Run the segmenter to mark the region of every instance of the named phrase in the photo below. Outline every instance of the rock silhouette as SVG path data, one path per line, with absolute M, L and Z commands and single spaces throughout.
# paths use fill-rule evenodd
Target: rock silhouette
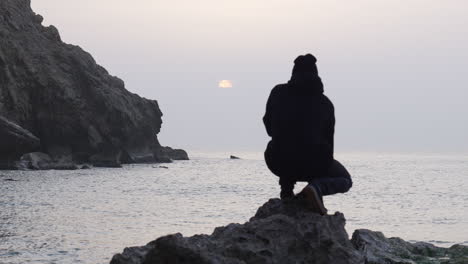
M 11 159 L 18 159 L 21 155 L 31 151 L 39 151 L 48 155 L 55 161 L 67 159 L 79 163 L 91 162 L 98 166 L 118 166 L 122 163 L 151 162 L 175 159 L 187 159 L 187 154 L 182 150 L 171 151 L 168 147 L 161 152 L 161 146 L 157 138 L 162 122 L 162 114 L 156 101 L 143 98 L 126 90 L 123 81 L 111 75 L 102 67 L 98 65 L 90 54 L 84 51 L 80 47 L 63 43 L 55 26 L 42 27 L 43 18 L 31 11 L 30 0 L 1 0 L 0 5 L 0 115 L 12 123 L 29 132 L 21 134 L 30 137 L 21 139 L 22 144 L 12 149 L 2 148 L 9 143 L 9 137 L 4 136 L 10 128 L 0 125 L 0 143 L 3 153 L 0 159 L 11 164 Z M 32 148 L 39 143 L 33 137 L 40 139 L 40 148 Z M 3 118 L 0 123 L 5 123 Z
M 466 263 L 468 256 L 468 247 L 457 245 L 449 249 L 438 248 L 428 243 L 418 243 L 412 244 L 397 238 L 386 239 L 381 233 L 367 230 L 357 230 L 350 241 L 345 228 L 345 219 L 343 214 L 337 212 L 333 215 L 321 216 L 306 209 L 301 201 L 295 200 L 286 202 L 278 199 L 272 199 L 258 209 L 254 217 L 244 224 L 230 224 L 224 227 L 217 227 L 211 235 L 197 235 L 190 237 L 184 237 L 180 234 L 175 234 L 162 237 L 150 242 L 146 246 L 127 248 L 120 254 L 115 255 L 111 260 L 110 264 L 167 264 L 171 263 L 186 264 L 190 263 L 209 264 L 221 263 L 232 264 L 264 263 L 279 264 L 299 263 L 336 264 L 355 264 L 371 263 L 375 264 L 400 263 Z

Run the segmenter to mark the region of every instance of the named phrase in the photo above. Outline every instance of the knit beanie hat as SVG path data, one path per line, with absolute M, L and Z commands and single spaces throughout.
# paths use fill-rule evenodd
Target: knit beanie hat
M 300 73 L 309 73 L 317 76 L 318 72 L 316 64 L 317 60 L 314 56 L 310 54 L 305 54 L 307 55 L 301 55 L 297 57 L 294 61 L 293 74 Z

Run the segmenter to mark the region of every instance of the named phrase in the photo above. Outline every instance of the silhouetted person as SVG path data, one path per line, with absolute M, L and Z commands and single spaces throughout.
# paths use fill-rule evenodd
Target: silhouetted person
M 298 196 L 305 198 L 309 206 L 314 210 L 322 214 L 326 214 L 326 209 L 323 204 L 322 196 L 348 192 L 352 185 L 352 181 L 348 172 L 338 161 L 334 160 L 334 128 L 335 124 L 334 107 L 330 100 L 324 95 L 323 85 L 316 66 L 316 58 L 310 54 L 296 58 L 291 79 L 287 84 L 280 84 L 273 88 L 267 102 L 266 113 L 263 119 L 268 135 L 272 137 L 265 152 L 265 158 L 267 165 L 272 172 L 280 178 L 279 183 L 281 187 L 281 199 L 294 198 L 293 188 L 296 182 L 305 181 L 309 183 Z

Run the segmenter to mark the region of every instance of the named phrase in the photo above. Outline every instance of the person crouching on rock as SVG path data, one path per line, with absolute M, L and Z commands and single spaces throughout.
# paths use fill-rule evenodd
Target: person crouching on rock
M 295 197 L 293 190 L 296 182 L 305 181 L 309 183 L 297 196 L 305 199 L 309 208 L 323 215 L 327 213 L 322 196 L 348 192 L 352 185 L 351 176 L 342 164 L 334 159 L 334 128 L 335 124 L 334 107 L 332 103 L 323 93 L 323 85 L 316 66 L 316 58 L 310 54 L 300 56 L 295 60 L 291 79 L 288 83 L 275 86 L 272 90 L 267 102 L 266 112 L 263 118 L 267 133 L 272 139 L 268 144 L 265 154 L 265 160 L 268 167 L 275 175 L 279 176 L 279 183 L 281 187 L 280 198 L 286 199 Z

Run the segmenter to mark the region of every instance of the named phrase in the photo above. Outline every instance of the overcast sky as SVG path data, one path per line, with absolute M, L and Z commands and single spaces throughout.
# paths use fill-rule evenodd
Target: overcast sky
M 297 55 L 311 52 L 318 58 L 318 66 L 325 85 L 325 94 L 334 102 L 336 111 L 336 151 L 468 152 L 468 6 L 466 0 L 410 0 L 404 1 L 386 0 L 321 1 L 305 0 L 164 0 L 32 0 L 33 9 L 45 17 L 44 25 L 53 24 L 58 28 L 64 41 L 81 46 L 112 74 L 124 79 L 128 90 L 158 101 L 164 114 L 162 131 L 159 136 L 161 144 L 189 149 L 204 150 L 263 150 L 268 140 L 261 121 L 269 92 L 275 84 L 285 82 L 290 78 L 293 61 Z M 218 81 L 232 80 L 233 88 L 218 88 Z

